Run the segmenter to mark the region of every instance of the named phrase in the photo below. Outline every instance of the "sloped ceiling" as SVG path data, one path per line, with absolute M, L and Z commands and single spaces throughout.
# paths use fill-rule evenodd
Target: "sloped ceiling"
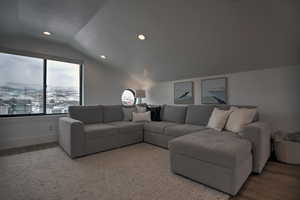
M 133 74 L 144 75 L 153 80 L 170 80 L 210 75 L 283 66 L 296 65 L 300 64 L 300 1 L 292 0 L 182 0 L 8 0 L 0 0 L 0 34 L 19 35 L 26 35 L 65 43 L 101 61 L 99 55 L 105 54 L 108 58 L 104 61 L 106 65 Z M 144 42 L 136 39 L 138 33 L 143 33 L 148 37 Z M 40 34 L 44 31 L 49 31 L 54 34 L 48 38 Z

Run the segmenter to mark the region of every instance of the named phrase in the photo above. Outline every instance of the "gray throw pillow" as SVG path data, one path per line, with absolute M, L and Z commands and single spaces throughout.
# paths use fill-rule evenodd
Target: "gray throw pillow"
M 124 118 L 123 120 L 126 121 L 132 121 L 132 113 L 137 111 L 136 107 L 123 107 L 122 110 L 123 108 Z

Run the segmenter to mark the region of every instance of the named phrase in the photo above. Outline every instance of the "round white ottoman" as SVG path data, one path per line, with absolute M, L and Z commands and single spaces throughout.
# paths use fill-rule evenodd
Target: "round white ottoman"
M 274 143 L 275 153 L 278 160 L 285 163 L 292 164 L 300 164 L 300 142 L 296 141 L 290 141 L 287 139 L 286 138 L 287 135 L 285 135 L 285 137 L 275 139 Z

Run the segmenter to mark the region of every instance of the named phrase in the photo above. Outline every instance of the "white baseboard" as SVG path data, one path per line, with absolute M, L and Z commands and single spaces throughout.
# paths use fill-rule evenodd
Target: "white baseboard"
M 55 134 L 52 135 L 48 135 L 35 137 L 32 137 L 17 138 L 13 139 L 5 140 L 0 141 L 0 150 L 8 149 L 13 148 L 28 146 L 33 145 L 46 143 L 59 141 L 58 140 L 58 136 Z

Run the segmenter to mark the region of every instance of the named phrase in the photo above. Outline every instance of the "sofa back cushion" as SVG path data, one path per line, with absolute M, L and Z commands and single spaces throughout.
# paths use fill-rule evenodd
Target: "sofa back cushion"
M 107 105 L 103 106 L 103 119 L 104 123 L 118 121 L 123 121 L 124 116 L 123 114 L 123 110 L 121 105 Z
M 220 109 L 227 110 L 232 106 L 240 108 L 246 108 L 250 109 L 252 108 L 256 108 L 255 106 L 251 106 L 233 105 L 189 105 L 187 109 L 187 111 L 185 123 L 189 124 L 205 126 L 207 125 L 212 112 L 213 112 L 214 108 L 216 107 Z M 254 122 L 259 120 L 259 115 L 257 111 L 253 121 Z
M 189 105 L 187 109 L 186 120 L 185 118 L 185 123 L 195 125 L 205 126 L 207 125 L 210 118 L 211 114 L 216 106 L 214 105 Z
M 69 109 L 69 116 L 74 119 L 81 121 L 86 124 L 101 123 L 103 122 L 103 106 L 99 105 L 94 105 L 96 106 L 70 106 Z
M 161 110 L 161 119 L 164 121 L 179 123 L 183 123 L 185 122 L 186 112 L 187 107 L 185 106 L 178 106 L 164 105 Z

